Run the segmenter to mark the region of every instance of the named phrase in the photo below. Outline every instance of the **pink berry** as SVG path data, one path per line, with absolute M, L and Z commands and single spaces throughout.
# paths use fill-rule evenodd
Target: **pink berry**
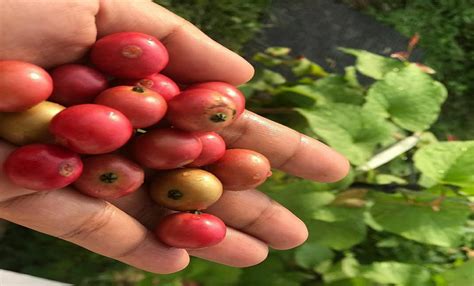
M 224 82 L 205 82 L 203 83 L 195 84 L 188 87 L 186 90 L 195 89 L 197 88 L 202 89 L 207 89 L 216 91 L 232 99 L 236 105 L 237 115 L 238 116 L 244 112 L 245 108 L 245 104 L 246 100 L 242 92 L 232 85 Z
M 69 107 L 57 114 L 50 123 L 49 131 L 55 136 L 57 142 L 79 153 L 86 154 L 101 154 L 111 152 L 121 147 L 129 140 L 132 135 L 133 131 L 130 121 L 120 112 L 110 107 L 94 104 L 82 104 Z
M 214 132 L 197 132 L 193 134 L 195 134 L 200 140 L 202 144 L 202 151 L 198 158 L 194 160 L 191 164 L 187 165 L 190 167 L 199 167 L 211 164 L 220 159 L 224 155 L 226 148 L 225 142 L 222 137 L 218 134 Z
M 62 188 L 72 183 L 80 176 L 83 169 L 83 165 L 79 156 L 75 153 L 63 147 L 49 144 L 32 144 L 18 148 L 10 154 L 4 163 L 4 171 L 7 177 L 16 185 L 29 189 L 38 191 L 51 190 Z
M 234 102 L 230 98 L 212 90 L 204 89 L 192 89 L 181 93 L 168 102 L 168 111 L 167 118 L 172 125 L 178 128 L 189 131 L 217 131 L 231 124 L 236 119 L 236 107 Z
M 174 97 L 180 93 L 180 89 L 174 81 L 168 77 L 162 74 L 157 73 L 146 77 L 142 79 L 138 80 L 125 80 L 119 81 L 124 85 L 139 85 L 146 88 L 153 90 L 159 94 L 167 101 L 171 100 Z
M 221 242 L 225 238 L 226 232 L 226 227 L 223 221 L 217 217 L 206 213 L 175 213 L 165 217 L 160 221 L 155 230 L 155 233 L 158 239 L 164 243 L 172 247 L 190 249 L 195 249 L 213 246 Z
M 139 86 L 117 86 L 104 91 L 96 98 L 95 103 L 98 104 L 108 106 L 121 112 L 131 121 L 133 128 L 145 128 L 157 123 L 165 116 L 167 108 L 166 102 L 162 96 L 151 90 L 143 88 Z
M 107 154 L 89 157 L 83 160 L 84 167 L 83 172 L 79 179 L 74 184 L 75 188 L 87 195 L 103 199 L 113 199 L 121 197 L 136 191 L 144 183 L 144 171 L 140 166 L 120 155 L 114 154 Z
M 54 85 L 53 93 L 50 100 L 65 106 L 69 106 L 93 102 L 97 95 L 108 87 L 107 78 L 99 72 L 89 67 L 77 64 L 67 64 L 58 67 L 51 71 L 51 76 L 53 79 L 53 87 Z
M 209 165 L 206 169 L 215 175 L 222 183 L 225 190 L 246 190 L 254 188 L 263 183 L 271 174 L 271 168 L 270 163 L 265 156 L 255 151 L 244 149 L 227 149 L 223 157 L 213 164 Z
M 166 128 L 164 129 L 154 129 L 138 137 L 131 145 L 131 151 L 137 162 L 146 167 L 159 170 L 172 169 L 182 167 L 192 162 L 198 157 L 202 150 L 202 142 L 192 133 L 170 128 Z
M 0 61 L 0 92 L 1 96 L 0 103 L 0 112 L 19 112 L 24 111 L 45 100 L 50 96 L 53 89 L 53 85 L 51 77 L 45 70 L 38 66 L 26 62 L 18 61 Z
M 161 71 L 167 65 L 169 58 L 168 53 L 165 47 L 159 40 L 152 36 L 141 33 L 131 32 L 122 32 L 108 35 L 102 38 L 97 41 L 92 48 L 91 55 L 91 61 L 98 69 L 107 74 L 121 78 L 140 79 Z

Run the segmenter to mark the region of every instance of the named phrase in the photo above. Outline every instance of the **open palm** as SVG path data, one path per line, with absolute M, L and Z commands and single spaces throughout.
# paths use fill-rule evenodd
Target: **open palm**
M 223 219 L 229 228 L 226 237 L 219 245 L 203 249 L 188 251 L 168 247 L 157 241 L 149 231 L 167 211 L 152 203 L 145 190 L 140 190 L 131 195 L 112 201 L 104 201 L 88 197 L 67 188 L 50 192 L 34 192 L 11 185 L 0 169 L 0 218 L 73 242 L 90 250 L 151 272 L 166 273 L 178 271 L 187 265 L 190 255 L 237 267 L 255 265 L 266 258 L 269 246 L 275 249 L 288 249 L 301 244 L 307 237 L 307 230 L 303 223 L 289 211 L 256 190 L 247 190 L 243 192 L 225 192 L 219 201 L 206 211 Z M 162 40 L 170 53 L 170 64 L 163 72 L 182 84 L 210 80 L 218 80 L 236 84 L 244 83 L 252 77 L 253 69 L 245 60 L 213 41 L 189 23 L 161 7 L 148 1 L 92 0 L 46 1 L 2 0 L 4 8 L 0 12 L 0 60 L 21 60 L 31 62 L 47 68 L 79 60 L 84 57 L 96 38 L 116 32 L 133 31 L 151 34 Z M 288 128 L 246 111 L 237 121 L 221 132 L 229 148 L 244 148 L 256 150 L 269 158 L 273 167 L 303 178 L 325 182 L 331 182 L 342 178 L 348 172 L 348 163 L 344 158 L 323 144 Z M 14 147 L 0 141 L 0 164 Z

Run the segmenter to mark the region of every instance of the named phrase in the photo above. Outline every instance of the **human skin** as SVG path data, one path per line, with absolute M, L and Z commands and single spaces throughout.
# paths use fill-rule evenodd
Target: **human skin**
M 269 247 L 276 249 L 288 249 L 298 246 L 306 240 L 308 233 L 304 223 L 282 206 L 255 189 L 244 192 L 225 192 L 218 202 L 209 208 L 208 212 L 221 218 L 228 227 L 226 238 L 219 244 L 209 248 L 189 251 L 167 247 L 155 239 L 151 231 L 159 217 L 165 214 L 162 208 L 154 204 L 145 191 L 141 190 L 123 198 L 107 201 L 88 197 L 80 193 L 65 189 L 39 193 L 17 187 L 7 180 L 0 166 L 0 217 L 7 220 L 74 243 L 90 250 L 145 270 L 157 273 L 170 273 L 178 271 L 188 264 L 190 255 L 236 267 L 243 267 L 258 264 L 266 258 Z M 0 60 L 24 60 L 47 68 L 81 60 L 97 38 L 116 32 L 131 31 L 146 33 L 159 38 L 169 51 L 170 63 L 163 73 L 183 84 L 208 81 L 224 81 L 236 85 L 246 82 L 254 75 L 253 67 L 242 58 L 216 43 L 186 21 L 150 1 L 93 0 L 43 1 L 19 0 L 0 0 L 3 9 L 0 9 Z M 232 124 L 220 132 L 229 148 L 248 148 L 263 154 L 270 159 L 272 167 L 303 178 L 323 182 L 334 182 L 344 177 L 350 168 L 346 159 L 320 142 L 250 112 L 246 111 Z M 6 143 L 0 143 L 0 164 L 14 148 Z

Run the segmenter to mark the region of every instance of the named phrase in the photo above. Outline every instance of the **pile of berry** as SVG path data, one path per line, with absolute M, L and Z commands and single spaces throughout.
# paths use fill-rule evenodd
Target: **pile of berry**
M 2 93 L 0 104 L 0 137 L 20 147 L 11 153 L 4 163 L 3 171 L 12 182 L 21 187 L 37 191 L 50 191 L 71 185 L 78 191 L 90 196 L 106 200 L 118 198 L 139 190 L 143 186 L 157 204 L 176 212 L 166 216 L 157 224 L 155 232 L 158 239 L 169 246 L 188 249 L 212 246 L 225 239 L 226 227 L 219 218 L 202 212 L 218 200 L 223 192 L 250 189 L 262 184 L 271 173 L 269 161 L 259 153 L 244 149 L 226 149 L 223 138 L 216 132 L 231 124 L 244 112 L 245 98 L 235 87 L 223 82 L 206 82 L 187 86 L 183 90 L 171 79 L 160 73 L 168 63 L 168 52 L 161 42 L 151 36 L 140 33 L 125 32 L 109 35 L 98 40 L 90 51 L 90 65 L 66 64 L 48 72 L 33 64 L 17 61 L 0 61 L 0 89 Z

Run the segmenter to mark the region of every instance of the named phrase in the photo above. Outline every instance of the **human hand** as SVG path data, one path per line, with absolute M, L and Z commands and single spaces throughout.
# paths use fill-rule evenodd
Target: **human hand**
M 241 192 L 225 192 L 219 201 L 206 211 L 221 218 L 228 227 L 226 238 L 220 244 L 208 248 L 189 251 L 167 247 L 156 240 L 149 230 L 167 212 L 152 202 L 146 191 L 140 190 L 128 196 L 108 202 L 86 196 L 69 188 L 47 192 L 35 192 L 12 185 L 0 170 L 0 218 L 61 238 L 98 253 L 151 272 L 166 273 L 178 271 L 186 266 L 191 255 L 220 263 L 238 267 L 254 265 L 265 259 L 269 247 L 276 249 L 288 249 L 303 243 L 307 237 L 307 230 L 303 223 L 289 211 L 254 189 Z M 253 69 L 245 60 L 210 39 L 192 25 L 163 8 L 148 1 L 91 0 L 49 1 L 3 0 L 4 8 L 0 12 L 1 41 L 0 60 L 21 60 L 34 63 L 47 68 L 80 60 L 98 37 L 117 32 L 132 31 L 154 35 L 164 43 L 170 53 L 170 63 L 164 72 L 181 83 L 208 81 L 225 81 L 236 85 L 248 81 L 253 76 Z M 273 167 L 303 178 L 325 182 L 331 182 L 342 178 L 347 173 L 349 165 L 344 158 L 321 143 L 288 128 L 246 111 L 238 120 L 221 132 L 229 148 L 244 148 L 256 150 L 269 158 Z M 0 141 L 0 164 L 14 147 Z

